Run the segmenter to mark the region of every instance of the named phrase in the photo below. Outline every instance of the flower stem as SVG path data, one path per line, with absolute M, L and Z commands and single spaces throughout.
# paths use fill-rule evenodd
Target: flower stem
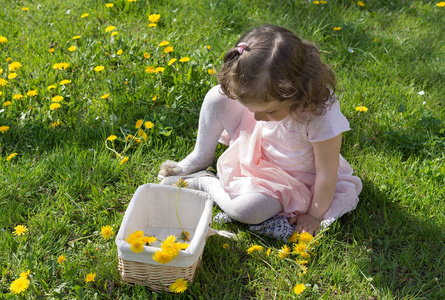
M 179 195 L 179 194 L 181 187 L 178 187 L 177 195 L 176 196 L 175 209 L 177 218 L 182 231 L 181 230 L 181 235 L 184 235 L 187 240 L 188 242 L 189 240 L 189 239 L 185 233 L 185 231 L 180 221 L 179 215 L 178 212 L 177 206 Z

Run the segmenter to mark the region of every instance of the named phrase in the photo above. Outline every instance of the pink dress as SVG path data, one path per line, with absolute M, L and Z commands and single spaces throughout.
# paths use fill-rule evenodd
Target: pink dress
M 272 121 L 266 122 L 254 120 L 253 113 L 246 109 L 239 127 L 229 143 L 229 147 L 219 158 L 217 165 L 220 182 L 227 193 L 233 198 L 245 193 L 264 193 L 279 199 L 283 206 L 283 211 L 279 214 L 289 217 L 305 213 L 310 206 L 315 180 L 315 165 L 313 148 L 311 142 L 318 142 L 330 139 L 343 132 L 350 130 L 349 123 L 341 111 L 337 100 L 328 110 L 325 115 L 312 117 L 307 121 L 303 122 L 295 120 L 291 115 L 279 122 Z M 358 196 L 362 188 L 361 180 L 357 177 L 352 175 L 353 170 L 346 160 L 340 154 L 340 163 L 338 171 L 338 180 L 333 203 L 323 217 L 324 220 L 335 219 L 354 209 L 358 202 Z M 220 141 L 223 142 L 228 137 L 223 135 Z

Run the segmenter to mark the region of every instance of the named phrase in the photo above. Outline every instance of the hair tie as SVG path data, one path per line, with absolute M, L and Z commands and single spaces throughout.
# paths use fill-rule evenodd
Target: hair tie
M 238 51 L 241 55 L 246 48 L 247 46 L 247 43 L 243 42 L 242 42 L 237 45 L 238 47 Z

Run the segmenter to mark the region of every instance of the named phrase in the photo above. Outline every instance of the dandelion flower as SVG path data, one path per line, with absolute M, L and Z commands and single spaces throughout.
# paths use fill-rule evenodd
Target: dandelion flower
M 108 8 L 110 8 L 114 6 L 114 4 L 112 3 L 108 3 L 104 5 Z
M 121 48 L 120 50 L 118 50 L 116 54 L 119 55 L 120 55 L 124 52 L 123 51 Z
M 165 47 L 164 50 L 165 53 L 169 53 L 173 51 L 173 47 L 169 46 L 170 47 Z
M 63 97 L 59 95 L 58 95 L 52 98 L 53 103 L 54 102 L 59 102 L 63 100 Z
M 28 11 L 30 9 L 27 7 L 22 7 L 23 12 L 24 11 Z
M 150 57 L 150 54 L 146 52 L 142 55 L 147 59 Z
M 76 50 L 78 48 L 76 46 L 72 46 L 67 49 L 71 52 L 72 52 Z
M 143 125 L 143 121 L 144 120 L 140 119 L 136 121 L 135 127 L 136 129 L 141 127 L 142 123 Z
M 304 284 L 297 284 L 294 288 L 294 293 L 298 294 L 298 295 L 302 293 L 306 288 Z
M 56 85 L 51 85 L 47 87 L 47 90 L 50 91 L 51 89 L 55 89 L 56 87 Z
M 110 239 L 114 234 L 113 228 L 111 226 L 107 225 L 101 228 L 101 230 L 100 234 L 101 234 L 103 238 L 108 239 Z
M 279 255 L 280 258 L 285 258 L 289 256 L 291 252 L 291 250 L 287 245 L 283 245 L 280 250 L 278 255 Z
M 271 253 L 272 249 L 270 248 L 268 248 L 267 252 L 266 250 L 266 255 L 269 257 Z
M 35 90 L 31 90 L 27 92 L 27 96 L 32 97 L 33 96 L 37 96 L 38 94 L 39 93 Z
M 108 26 L 107 28 L 106 26 L 105 32 L 110 32 L 115 30 L 117 28 L 114 26 Z
M 13 153 L 7 156 L 7 161 L 8 161 L 12 160 L 16 155 L 17 157 L 17 153 Z
M 120 163 L 121 165 L 126 163 L 129 159 L 129 157 L 125 157 L 121 159 Z
M 153 236 L 147 236 L 143 238 L 144 242 L 150 244 L 158 240 L 157 239 L 157 238 Z
M 173 63 L 177 61 L 177 59 L 176 58 L 172 58 L 168 63 L 168 66 L 172 65 Z
M 362 1 L 358 1 L 357 4 L 358 5 L 362 7 L 366 6 L 365 5 Z
M 19 236 L 26 234 L 24 233 L 29 229 L 24 225 L 19 225 L 15 227 L 14 235 Z
M 169 262 L 175 257 L 173 257 L 167 253 L 162 252 L 164 251 L 159 251 L 159 250 L 155 252 L 152 257 L 153 260 L 161 264 L 164 264 Z
M 145 140 L 149 139 L 148 138 L 147 134 L 141 129 L 139 129 L 137 133 L 138 138 L 139 137 L 143 137 L 144 139 Z
M 212 75 L 216 74 L 216 71 L 213 69 L 209 69 L 208 72 L 211 76 Z
M 69 68 L 69 63 L 57 63 L 53 65 L 54 70 L 55 69 L 62 70 Z
M 103 95 L 102 94 L 101 99 L 107 99 L 108 98 L 110 94 L 108 93 Z
M 62 123 L 60 121 L 56 121 L 54 122 L 50 125 L 52 128 L 54 128 L 60 125 Z
M 10 128 L 9 126 L 0 126 L 0 132 L 3 133 L 7 132 Z
M 165 46 L 169 44 L 169 42 L 167 41 L 163 41 L 158 45 L 161 46 Z
M 13 294 L 21 294 L 21 293 L 26 291 L 29 286 L 30 282 L 27 278 L 20 277 L 12 282 L 9 288 L 10 290 Z
M 333 30 L 336 31 L 340 31 L 341 29 L 341 27 L 334 27 Z
M 179 179 L 175 184 L 176 188 L 177 187 L 187 188 L 188 186 L 188 182 L 183 179 L 184 178 L 179 178 Z
M 8 81 L 2 78 L 0 78 L 0 86 L 6 86 L 8 82 Z
M 103 70 L 104 70 L 104 66 L 96 66 L 94 69 L 94 71 L 99 72 Z
M 9 57 L 8 57 L 4 60 L 8 63 L 11 62 L 12 59 Z
M 264 249 L 264 247 L 259 245 L 254 245 L 252 246 L 247 249 L 247 253 L 250 254 L 256 251 L 263 251 Z
M 445 2 L 440 2 L 435 5 L 438 7 L 445 7 Z
M 155 23 L 151 23 L 147 26 L 151 27 L 155 27 L 158 25 Z
M 188 281 L 181 278 L 179 278 L 169 287 L 170 291 L 176 293 L 182 293 L 187 290 L 188 285 Z
M 146 74 L 147 73 L 153 73 L 155 69 L 153 67 L 149 66 L 145 69 Z
M 148 129 L 149 129 L 153 128 L 154 124 L 150 121 L 146 121 L 144 124 L 144 126 Z
M 81 15 L 81 18 L 85 18 L 89 16 L 89 13 L 85 13 Z
M 301 243 L 305 243 L 306 244 L 313 240 L 314 237 L 309 233 L 308 232 L 304 232 L 300 234 L 299 235 L 299 239 Z
M 0 36 L 0 43 L 3 44 L 7 42 L 8 41 L 7 38 L 1 35 Z
M 115 141 L 113 140 L 117 139 L 117 136 L 113 135 L 109 135 L 111 136 L 107 137 L 107 140 L 111 141 Z
M 364 106 L 359 106 L 354 108 L 356 109 L 354 110 L 361 112 L 367 112 L 368 110 L 368 108 Z
M 148 18 L 151 23 L 157 23 L 155 22 L 159 21 L 160 17 L 160 14 L 150 14 Z
M 158 67 L 156 68 L 155 68 L 154 72 L 159 73 L 161 73 L 166 69 L 162 67 Z
M 68 84 L 72 82 L 69 80 L 63 80 L 58 84 L 63 85 Z
M 86 283 L 90 282 L 94 281 L 93 282 L 95 281 L 96 273 L 90 273 L 86 275 L 85 280 Z
M 48 49 L 48 52 L 52 53 L 56 50 L 52 47 Z
M 13 103 L 11 101 L 7 101 L 3 103 L 4 108 L 5 107 L 10 105 Z
M 118 32 L 117 31 L 113 31 L 111 34 L 111 36 L 114 36 L 118 34 Z
M 12 97 L 13 100 L 21 100 L 23 97 L 23 95 L 21 94 L 14 94 Z
M 50 105 L 50 109 L 52 110 L 56 110 L 60 108 L 61 106 L 61 104 L 57 103 L 53 103 Z
M 79 35 L 77 36 L 73 36 L 72 39 L 74 40 L 79 39 L 82 37 Z
M 190 58 L 188 57 L 183 57 L 178 61 L 182 62 L 186 62 L 190 60 Z
M 8 67 L 9 71 L 13 72 L 21 68 L 23 66 L 18 62 L 14 62 L 10 63 Z
M 224 243 L 222 247 L 224 248 L 222 249 L 228 249 L 229 248 L 229 244 L 225 243 L 225 245 Z
M 157 97 L 156 94 L 154 97 L 153 95 L 152 101 L 156 101 Z
M 301 243 L 297 243 L 299 244 L 294 244 L 293 248 L 293 252 L 297 254 L 301 254 L 300 255 L 305 252 L 307 248 L 307 244 Z
M 12 73 L 8 74 L 8 79 L 15 79 L 17 77 L 17 73 Z
M 57 261 L 59 264 L 63 263 L 66 259 L 64 255 L 60 255 L 57 260 Z
M 22 278 L 26 278 L 24 279 L 28 278 L 29 274 L 30 274 L 30 270 L 26 270 L 28 271 L 24 271 L 20 273 L 20 277 Z

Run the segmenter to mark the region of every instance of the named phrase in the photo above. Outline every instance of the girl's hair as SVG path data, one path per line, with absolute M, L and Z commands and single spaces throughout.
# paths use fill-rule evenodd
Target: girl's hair
M 335 92 L 336 81 L 334 72 L 326 64 L 322 63 L 318 50 L 313 43 L 302 40 L 289 30 L 273 25 L 264 25 L 251 30 L 241 37 L 237 43 L 247 43 L 243 51 L 238 47 L 231 48 L 225 55 L 223 60 L 224 64 L 218 76 L 222 91 L 229 97 L 245 103 L 262 101 L 267 102 L 276 100 L 283 101 L 290 100 L 295 101 L 291 107 L 292 112 L 303 111 L 320 115 L 325 113 L 327 108 L 336 99 L 330 95 Z

